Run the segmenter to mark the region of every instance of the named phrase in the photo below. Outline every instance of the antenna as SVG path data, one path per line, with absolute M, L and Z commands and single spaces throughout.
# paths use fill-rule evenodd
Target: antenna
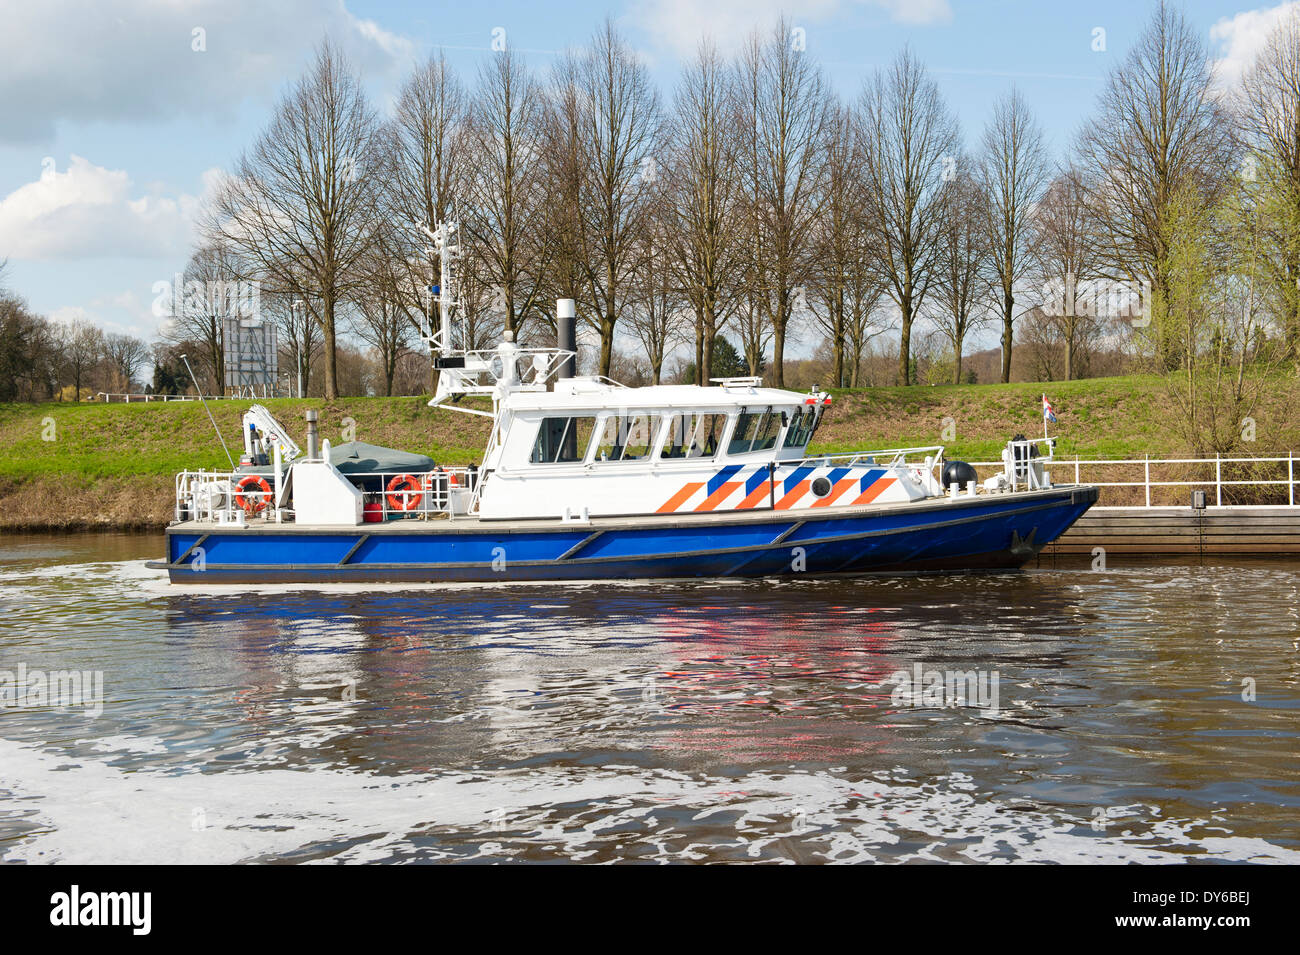
M 235 468 L 232 458 L 219 429 L 211 412 L 206 405 L 206 401 L 203 395 L 201 386 L 197 386 L 198 396 L 201 403 L 206 411 L 223 449 L 226 454 L 232 470 Z M 184 362 L 190 375 L 191 382 L 198 385 L 197 380 L 190 366 L 186 354 L 181 354 L 180 356 Z

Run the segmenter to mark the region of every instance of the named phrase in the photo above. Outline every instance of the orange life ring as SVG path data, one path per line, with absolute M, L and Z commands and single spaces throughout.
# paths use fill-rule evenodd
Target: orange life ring
M 391 509 L 401 511 L 411 511 L 418 507 L 422 499 L 421 484 L 412 474 L 402 474 L 393 477 L 387 485 L 387 501 Z
M 256 475 L 247 475 L 239 481 L 236 487 L 235 503 L 251 515 L 259 513 L 268 505 L 271 495 L 271 488 L 268 482 L 263 477 Z M 253 487 L 257 487 L 254 493 L 246 495 Z

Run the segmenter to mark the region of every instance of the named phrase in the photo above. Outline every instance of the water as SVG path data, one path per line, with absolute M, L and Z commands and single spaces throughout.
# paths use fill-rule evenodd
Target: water
M 1050 861 L 1054 862 L 1299 861 L 1297 732 L 1300 728 L 1300 591 L 1296 564 L 1128 566 L 1095 573 L 1085 565 L 1012 574 L 821 581 L 357 588 L 177 591 L 142 564 L 162 551 L 156 536 L 7 537 L 0 539 L 0 672 L 103 671 L 103 709 L 34 700 L 0 710 L 0 858 L 7 862 L 476 861 Z M 997 708 L 901 697 L 896 674 L 971 670 L 997 686 Z M 1243 700 L 1243 680 L 1254 680 L 1255 700 Z

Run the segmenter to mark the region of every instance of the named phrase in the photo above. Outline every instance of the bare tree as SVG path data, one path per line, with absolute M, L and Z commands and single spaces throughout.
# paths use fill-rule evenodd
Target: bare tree
M 132 382 L 150 356 L 148 347 L 142 339 L 128 334 L 113 333 L 105 335 L 104 344 L 104 357 L 126 391 L 130 391 Z
M 1078 150 L 1093 201 L 1094 231 L 1105 240 L 1099 249 L 1111 280 L 1146 284 L 1150 289 L 1155 351 L 1163 368 L 1177 368 L 1184 358 L 1173 347 L 1174 335 L 1168 315 L 1171 293 L 1168 215 L 1174 196 L 1193 189 L 1206 209 L 1218 204 L 1231 163 L 1232 127 L 1214 92 L 1207 50 L 1199 35 L 1179 11 L 1162 0 L 1123 64 L 1111 71 L 1094 117 L 1080 137 Z
M 272 293 L 262 295 L 262 311 L 276 324 L 278 346 L 281 353 L 279 365 L 291 369 L 290 394 L 299 393 L 299 397 L 309 395 L 312 382 L 312 370 L 318 362 L 322 348 L 321 330 L 303 301 L 290 294 Z
M 669 135 L 669 245 L 678 282 L 695 316 L 695 367 L 698 384 L 706 384 L 712 375 L 713 344 L 733 309 L 739 285 L 740 246 L 736 238 L 739 196 L 733 98 L 729 89 L 727 68 L 713 43 L 702 43 L 693 59 L 683 70 L 676 89 L 673 117 Z
M 1069 381 L 1075 377 L 1080 347 L 1095 334 L 1099 317 L 1089 303 L 1088 288 L 1099 276 L 1097 239 L 1089 229 L 1087 189 L 1077 168 L 1069 167 L 1058 173 L 1035 210 L 1031 224 L 1030 243 L 1033 249 L 1034 275 L 1042 287 L 1043 330 L 1053 330 L 1064 347 L 1064 378 Z
M 812 229 L 820 210 L 824 166 L 821 148 L 824 130 L 832 112 L 823 74 L 800 47 L 791 41 L 792 25 L 783 16 L 766 39 L 755 34 L 741 52 L 739 67 L 741 128 L 745 137 L 743 180 L 746 184 L 748 212 L 753 229 L 756 305 L 772 331 L 774 384 L 782 387 L 785 345 L 800 294 L 812 283 L 814 268 L 811 246 Z
M 649 366 L 650 384 L 662 383 L 665 361 L 669 353 L 687 337 L 683 333 L 683 315 L 688 314 L 687 298 L 679 288 L 672 270 L 668 246 L 671 241 L 666 196 L 661 194 L 646 221 L 646 227 L 637 243 L 634 264 L 629 285 L 629 308 L 627 312 L 626 323 L 644 351 Z
M 203 386 L 208 394 L 225 395 L 225 322 L 236 314 L 240 304 L 239 290 L 245 268 L 227 242 L 219 241 L 199 247 L 191 256 L 182 275 L 182 288 L 176 291 L 164 338 L 173 343 L 195 343 L 200 352 L 192 357 L 200 375 L 206 374 L 211 384 Z
M 592 252 L 588 234 L 584 226 L 583 201 L 590 184 L 584 148 L 586 98 L 580 86 L 579 56 L 569 51 L 556 60 L 551 72 L 551 90 L 547 99 L 544 138 L 548 146 L 543 152 L 547 195 L 545 224 L 548 297 L 574 299 L 579 321 L 591 325 L 593 308 L 589 280 Z
M 943 232 L 944 181 L 955 177 L 959 140 L 958 126 L 931 77 L 908 49 L 903 51 L 888 68 L 878 72 L 861 97 L 859 115 L 866 153 L 863 167 L 867 176 L 870 198 L 868 220 L 874 233 L 887 290 L 900 312 L 900 337 L 897 379 L 900 384 L 911 384 L 911 331 L 933 279 L 934 265 Z
M 393 285 L 385 282 L 377 285 L 371 293 L 358 298 L 354 312 L 352 327 L 354 334 L 373 349 L 383 376 L 384 396 L 393 395 L 394 379 L 400 360 L 410 349 L 413 324 Z
M 1010 382 L 1017 288 L 1027 276 L 1031 263 L 1027 242 L 1033 209 L 1041 194 L 1048 176 L 1048 162 L 1041 129 L 1018 90 L 1013 89 L 995 104 L 992 117 L 983 134 L 982 150 L 978 162 L 979 177 L 986 196 L 984 207 L 988 245 L 990 249 L 1002 326 L 1002 382 Z
M 464 186 L 467 145 L 468 101 L 463 87 L 440 52 L 416 68 L 404 84 L 384 133 L 387 165 L 383 181 L 385 222 L 381 232 L 380 271 L 390 273 L 387 279 L 377 275 L 375 280 L 389 283 L 404 320 L 428 307 L 427 285 L 436 283 L 441 264 L 423 232 L 416 227 L 423 225 L 430 228 L 451 217 L 455 199 Z
M 61 359 L 57 329 L 51 322 L 32 312 L 24 301 L 9 292 L 0 290 L 0 402 L 53 397 L 57 389 Z
M 578 87 L 583 107 L 580 140 L 587 184 L 581 205 L 590 251 L 588 282 L 601 339 L 599 372 L 609 374 L 616 323 L 625 298 L 637 240 L 645 225 L 663 160 L 657 154 L 663 122 L 659 99 L 644 64 L 617 33 L 612 19 L 607 19 L 578 63 Z
M 845 357 L 848 371 L 846 385 L 852 388 L 859 387 L 863 358 L 873 341 L 890 330 L 890 324 L 877 308 L 885 293 L 884 280 L 875 264 L 878 260 L 868 240 L 864 238 L 863 248 L 851 261 L 851 266 L 847 274 L 845 328 L 847 345 Z
M 963 174 L 946 184 L 944 213 L 945 223 L 935 262 L 934 297 L 934 324 L 941 337 L 951 348 L 954 361 L 954 384 L 962 384 L 963 345 L 969 334 L 989 317 L 985 305 L 989 288 L 1001 278 L 995 260 L 1004 250 L 992 248 L 987 227 L 991 197 L 970 174 Z
M 74 400 L 81 401 L 83 383 L 90 372 L 101 360 L 104 354 L 104 336 L 102 330 L 89 321 L 77 320 L 62 327 L 60 331 L 60 349 L 64 365 L 74 387 Z
M 208 235 L 229 245 L 256 270 L 267 291 L 287 293 L 303 300 L 323 334 L 326 398 L 338 397 L 335 351 L 337 344 L 336 308 L 367 278 L 361 262 L 376 240 L 378 187 L 368 177 L 378 166 L 378 119 L 367 102 L 358 77 L 329 40 L 319 46 L 312 68 L 278 104 L 270 125 L 237 164 L 235 174 L 226 179 L 216 197 L 207 226 Z
M 853 112 L 845 107 L 834 110 L 824 129 L 822 146 L 825 166 L 824 191 L 821 201 L 821 214 L 816 223 L 811 250 L 814 264 L 813 281 L 807 297 L 814 324 L 825 336 L 831 348 L 833 381 L 837 388 L 846 385 L 849 379 L 845 348 L 850 346 L 849 315 L 853 308 L 853 275 L 860 267 L 859 259 L 870 252 L 865 219 L 865 184 L 860 174 L 861 152 Z
M 480 283 L 496 291 L 495 310 L 504 313 L 504 329 L 518 333 L 544 300 L 545 196 L 542 156 L 543 94 L 521 58 L 508 48 L 494 54 L 482 69 L 473 103 L 467 171 L 468 208 L 465 217 L 470 256 L 467 266 L 477 272 Z

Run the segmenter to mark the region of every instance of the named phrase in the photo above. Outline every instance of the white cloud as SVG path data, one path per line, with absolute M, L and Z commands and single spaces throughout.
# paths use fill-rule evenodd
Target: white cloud
M 406 64 L 414 49 L 411 42 L 349 12 L 343 2 L 322 3 L 317 0 L 195 0 L 189 3 L 172 0 L 0 0 L 0 64 L 0 102 L 4 102 L 5 118 L 0 127 L 0 140 L 16 143 L 50 140 L 60 122 L 167 121 L 181 116 L 228 117 L 247 96 L 269 98 L 279 91 L 286 77 L 296 75 L 310 49 L 327 34 L 366 75 L 383 74 Z M 202 30 L 203 51 L 195 51 L 195 30 Z
M 49 319 L 58 324 L 71 325 L 78 322 L 93 321 L 94 317 L 86 308 L 79 306 L 64 306 L 50 311 Z
M 202 198 L 184 194 L 169 197 L 157 189 L 134 195 L 130 178 L 124 170 L 109 170 L 74 154 L 66 170 L 47 169 L 38 180 L 22 185 L 0 200 L 0 256 L 20 260 L 72 259 L 102 257 L 160 257 L 184 255 L 190 245 L 192 217 Z
M 710 0 L 704 4 L 696 0 L 635 0 L 630 15 L 630 21 L 682 56 L 694 53 L 702 39 L 709 38 L 724 50 L 734 50 L 753 29 L 769 27 L 784 12 L 795 26 L 807 26 L 824 22 L 849 6 L 860 5 L 881 9 L 897 22 L 916 25 L 925 25 L 950 21 L 952 13 L 948 0 L 804 0 L 793 6 L 789 0 Z M 808 40 L 810 48 L 816 45 L 815 33 L 809 33 Z
M 138 298 L 128 291 L 113 297 L 114 302 L 94 301 L 91 308 L 78 305 L 64 305 L 50 310 L 48 316 L 51 321 L 66 326 L 84 322 L 92 324 L 109 334 L 127 334 L 149 341 L 161 333 L 162 323 L 145 308 L 138 308 Z M 125 298 L 135 299 L 135 304 L 121 305 L 120 300 Z M 106 310 L 100 306 L 109 305 Z
M 1285 18 L 1300 8 L 1300 2 L 1286 2 L 1275 7 L 1241 12 L 1231 17 L 1223 17 L 1210 28 L 1210 40 L 1218 54 L 1215 65 L 1217 81 L 1226 88 L 1235 88 L 1266 43 L 1270 34 Z

